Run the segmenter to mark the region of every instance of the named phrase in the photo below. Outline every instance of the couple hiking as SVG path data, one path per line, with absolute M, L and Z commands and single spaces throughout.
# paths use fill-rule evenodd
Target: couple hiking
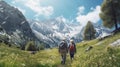
M 70 40 L 70 42 L 69 47 L 66 41 L 65 42 L 65 38 L 64 41 L 63 39 L 59 46 L 59 52 L 61 55 L 61 64 L 65 64 L 66 60 L 66 56 L 69 51 L 71 62 L 73 60 L 74 56 L 74 55 L 76 52 L 76 46 L 73 40 Z

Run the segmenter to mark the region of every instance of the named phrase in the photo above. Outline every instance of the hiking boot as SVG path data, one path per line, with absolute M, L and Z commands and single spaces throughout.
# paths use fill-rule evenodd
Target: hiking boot
M 63 64 L 63 61 L 61 61 L 61 64 Z

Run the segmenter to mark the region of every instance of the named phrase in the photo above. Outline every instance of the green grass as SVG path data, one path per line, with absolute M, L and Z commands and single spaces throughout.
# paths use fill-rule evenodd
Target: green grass
M 30 52 L 28 51 L 23 51 L 13 47 L 9 47 L 6 45 L 2 43 L 0 45 L 0 67 L 120 67 L 120 47 L 112 47 L 108 45 L 118 39 L 120 39 L 120 33 L 119 33 L 115 35 L 105 39 L 101 41 L 97 40 L 97 39 L 89 41 L 82 42 L 77 44 L 77 54 L 76 52 L 75 57 L 72 63 L 70 60 L 69 55 L 68 53 L 67 56 L 67 60 L 65 65 L 61 65 L 60 63 L 60 59 L 61 59 L 57 48 L 43 50 L 39 51 L 35 54 L 30 54 Z M 88 46 L 93 46 L 93 48 L 89 51 L 85 52 L 86 48 L 90 47 Z

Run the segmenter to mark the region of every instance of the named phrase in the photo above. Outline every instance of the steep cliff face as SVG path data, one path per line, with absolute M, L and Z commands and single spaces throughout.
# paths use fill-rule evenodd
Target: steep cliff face
M 18 9 L 13 7 L 9 5 L 3 1 L 0 1 L 0 24 L 7 32 L 9 34 L 12 32 L 17 30 L 17 29 L 21 31 L 22 33 L 23 31 L 23 35 L 24 34 L 30 37 L 30 36 L 34 35 L 32 33 L 32 31 L 28 23 L 23 15 Z
M 33 40 L 36 39 L 36 38 L 33 33 L 25 17 L 24 16 L 18 9 L 11 6 L 5 2 L 4 1 L 0 1 L 0 26 L 6 31 L 6 35 L 7 33 L 10 37 L 11 36 L 12 43 L 13 42 L 21 44 L 25 44 L 28 40 L 33 39 Z

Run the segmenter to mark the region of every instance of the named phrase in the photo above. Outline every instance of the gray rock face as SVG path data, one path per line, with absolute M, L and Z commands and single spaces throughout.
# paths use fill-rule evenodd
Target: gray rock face
M 120 39 L 117 40 L 110 44 L 110 46 L 116 47 L 120 46 Z
M 13 42 L 19 43 L 22 44 L 26 42 L 31 39 L 35 39 L 36 38 L 32 32 L 32 31 L 27 21 L 26 22 L 26 18 L 24 16 L 18 9 L 11 6 L 5 2 L 4 1 L 0 1 L 0 26 L 5 30 L 7 34 L 11 36 Z
M 13 7 L 9 5 L 3 1 L 0 1 L 0 24 L 7 32 L 8 33 L 10 34 L 11 31 L 16 31 L 16 29 L 20 29 L 18 30 L 23 31 L 24 34 L 30 37 L 32 34 L 29 32 L 32 32 L 28 23 L 23 15 L 18 9 Z

